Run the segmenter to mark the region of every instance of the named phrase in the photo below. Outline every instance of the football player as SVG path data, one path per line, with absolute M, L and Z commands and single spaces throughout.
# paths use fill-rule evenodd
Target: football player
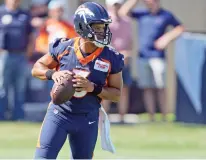
M 96 143 L 98 132 L 98 127 L 99 109 L 101 106 L 101 100 L 106 99 L 115 102 L 119 100 L 123 83 L 122 80 L 122 69 L 124 66 L 124 59 L 123 55 L 117 52 L 109 46 L 112 35 L 109 28 L 111 20 L 107 12 L 103 6 L 93 2 L 87 2 L 79 6 L 74 15 L 74 24 L 76 32 L 81 36 L 73 39 L 58 39 L 49 45 L 49 53 L 45 55 L 37 61 L 32 70 L 32 74 L 33 76 L 43 80 L 51 80 L 60 85 L 62 80 L 69 74 L 74 75 L 73 81 L 76 92 L 70 100 L 63 104 L 59 105 L 55 105 L 51 102 L 48 108 L 40 133 L 37 144 L 35 155 L 36 159 L 42 158 L 53 159 L 57 158 L 59 152 L 68 136 L 73 160 L 74 159 L 91 159 Z

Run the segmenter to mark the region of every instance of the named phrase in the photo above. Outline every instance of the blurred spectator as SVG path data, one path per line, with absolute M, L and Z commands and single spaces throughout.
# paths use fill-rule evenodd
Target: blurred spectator
M 35 40 L 39 34 L 40 30 L 40 28 L 44 26 L 44 24 L 48 17 L 48 4 L 50 0 L 32 0 L 31 3 L 30 9 L 31 13 L 32 19 L 31 23 L 33 28 L 33 32 L 35 36 Z M 30 61 L 31 65 L 37 61 L 42 55 L 42 53 L 35 50 L 34 51 L 32 57 L 30 57 Z
M 49 0 L 32 0 L 31 4 L 31 8 L 29 9 L 31 9 L 32 21 L 32 26 L 35 28 L 39 28 L 43 25 L 45 21 L 48 16 L 48 6 Z
M 139 0 L 128 0 L 122 7 L 119 12 L 120 15 L 128 15 L 135 19 L 139 22 L 139 47 L 140 45 L 138 65 L 139 80 L 138 80 L 140 87 L 144 89 L 144 102 L 147 110 L 150 116 L 150 120 L 153 121 L 156 119 L 154 117 L 156 109 L 155 108 L 155 89 L 157 89 L 157 93 L 159 105 L 162 113 L 162 118 L 164 122 L 166 119 L 167 109 L 165 105 L 165 98 L 166 100 L 165 91 L 165 50 L 169 43 L 176 38 L 183 32 L 184 28 L 176 18 L 171 12 L 167 10 L 162 8 L 159 0 L 143 0 L 148 9 L 144 10 L 131 11 L 137 4 Z M 167 26 L 172 26 L 174 27 L 170 32 L 166 32 Z
M 20 0 L 5 0 L 5 5 L 0 6 L 0 51 L 1 49 L 0 56 L 0 119 L 5 119 L 5 112 L 11 102 L 11 101 L 8 97 L 9 89 L 12 88 L 14 94 L 13 103 L 14 104 L 13 109 L 12 120 L 20 120 L 24 118 L 23 106 L 25 97 L 25 91 L 27 72 L 27 58 L 31 56 L 33 49 L 33 39 L 31 23 L 31 18 L 28 12 L 25 11 L 20 8 Z
M 49 11 L 49 17 L 46 21 L 44 25 L 40 30 L 39 36 L 37 37 L 36 42 L 36 51 L 40 52 L 44 54 L 48 52 L 48 44 L 52 41 L 57 38 L 71 38 L 76 37 L 76 33 L 72 25 L 67 21 L 63 20 L 63 15 L 64 11 L 63 6 L 64 4 L 57 0 L 53 0 L 49 3 L 48 7 Z
M 124 120 L 124 116 L 127 112 L 128 111 L 129 99 L 129 86 L 131 85 L 132 81 L 130 73 L 131 52 L 132 48 L 132 31 L 131 33 L 132 27 L 131 22 L 128 16 L 121 17 L 118 15 L 118 11 L 123 3 L 125 1 L 123 0 L 106 0 L 106 3 L 108 10 L 109 13 L 112 18 L 112 23 L 110 24 L 110 28 L 113 36 L 112 39 L 112 46 L 119 52 L 123 54 L 124 54 L 125 60 L 125 67 L 123 70 L 123 78 L 124 84 L 120 101 L 118 104 L 118 107 L 120 115 L 120 123 L 125 123 Z M 108 110 L 110 105 L 110 101 L 105 101 L 104 104 L 105 109 Z

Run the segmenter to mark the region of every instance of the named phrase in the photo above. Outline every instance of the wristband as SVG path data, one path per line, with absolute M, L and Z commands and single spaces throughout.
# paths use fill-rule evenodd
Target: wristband
M 57 71 L 52 70 L 48 70 L 45 75 L 48 80 L 52 80 L 52 75 Z
M 103 87 L 99 85 L 94 84 L 94 89 L 91 93 L 95 95 L 99 95 L 102 91 Z

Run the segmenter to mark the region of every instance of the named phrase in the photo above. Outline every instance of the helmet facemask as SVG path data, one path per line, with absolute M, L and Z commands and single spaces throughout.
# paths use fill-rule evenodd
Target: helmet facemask
M 87 37 L 90 41 L 91 41 L 98 47 L 103 48 L 105 46 L 109 45 L 111 43 L 112 33 L 110 31 L 109 27 L 109 23 L 105 23 L 99 22 L 100 23 L 95 22 L 97 23 L 89 23 L 87 26 L 90 31 Z M 103 25 L 105 26 L 102 26 Z

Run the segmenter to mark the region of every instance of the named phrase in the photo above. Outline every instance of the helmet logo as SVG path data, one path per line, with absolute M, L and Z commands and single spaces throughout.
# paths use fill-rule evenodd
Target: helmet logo
M 81 8 L 81 7 L 77 9 L 75 13 L 76 14 L 77 14 L 81 16 L 83 16 L 87 15 L 91 17 L 95 17 L 94 13 L 90 10 L 87 8 Z

